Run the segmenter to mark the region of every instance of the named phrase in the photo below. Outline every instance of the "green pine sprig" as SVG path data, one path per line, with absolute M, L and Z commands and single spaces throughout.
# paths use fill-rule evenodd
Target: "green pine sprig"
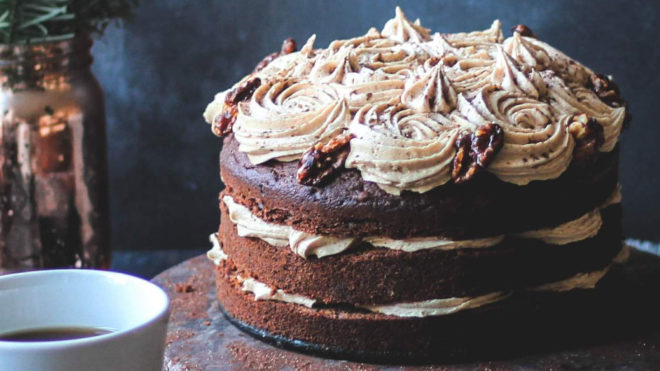
M 124 20 L 132 18 L 132 10 L 137 4 L 137 0 L 0 0 L 0 43 L 7 44 L 28 44 L 57 41 L 71 39 L 79 32 L 94 33 L 102 33 L 109 23 L 116 20 Z

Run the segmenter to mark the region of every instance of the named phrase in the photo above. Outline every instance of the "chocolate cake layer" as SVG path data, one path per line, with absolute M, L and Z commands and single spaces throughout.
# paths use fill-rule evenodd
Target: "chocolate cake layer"
M 227 192 L 237 202 L 250 208 L 253 214 L 269 222 L 289 225 L 308 233 L 352 237 L 372 235 L 399 238 L 414 236 L 438 236 L 462 239 L 522 231 L 554 226 L 576 218 L 600 205 L 618 186 L 618 149 L 608 153 L 600 153 L 595 160 L 587 164 L 574 164 L 557 179 L 545 181 L 535 181 L 525 186 L 507 183 L 486 172 L 463 184 L 446 184 L 425 193 L 405 192 L 398 196 L 387 193 L 373 183 L 364 181 L 357 170 L 347 168 L 328 184 L 322 187 L 300 185 L 296 181 L 297 162 L 282 162 L 272 161 L 256 166 L 252 165 L 244 153 L 239 152 L 236 140 L 231 135 L 224 140 L 224 147 L 221 153 L 221 173 Z
M 426 357 L 447 359 L 482 356 L 504 356 L 515 350 L 523 353 L 534 347 L 545 349 L 549 346 L 567 346 L 583 340 L 586 335 L 591 339 L 606 338 L 612 328 L 635 320 L 622 318 L 618 313 L 631 313 L 626 291 L 605 295 L 599 290 L 580 290 L 567 293 L 537 293 L 521 294 L 490 305 L 446 316 L 419 318 L 402 318 L 372 313 L 365 313 L 343 309 L 311 309 L 304 306 L 273 301 L 255 301 L 252 294 L 241 291 L 240 286 L 231 280 L 223 268 L 217 267 L 217 296 L 225 312 L 236 320 L 272 335 L 314 344 L 325 354 L 374 362 L 408 362 Z M 607 286 L 611 280 L 606 279 L 617 272 L 613 272 L 599 284 L 599 288 Z M 646 306 L 638 311 L 648 313 Z
M 275 288 L 312 298 L 325 303 L 382 304 L 418 301 L 450 297 L 463 297 L 522 288 L 561 280 L 580 273 L 604 269 L 621 249 L 622 237 L 620 225 L 621 211 L 620 204 L 612 205 L 601 211 L 604 223 L 595 237 L 560 246 L 548 244 L 538 240 L 507 238 L 496 246 L 481 248 L 462 248 L 451 250 L 432 249 L 412 252 L 373 247 L 364 244 L 337 255 L 305 259 L 295 254 L 287 247 L 275 247 L 258 238 L 240 237 L 229 217 L 227 208 L 223 203 L 220 236 L 222 248 L 241 275 L 255 278 Z

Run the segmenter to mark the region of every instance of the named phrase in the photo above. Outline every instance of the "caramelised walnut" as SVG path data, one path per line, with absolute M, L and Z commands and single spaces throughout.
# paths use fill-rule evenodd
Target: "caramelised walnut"
M 622 106 L 623 102 L 620 96 L 619 86 L 607 76 L 597 73 L 590 76 L 590 82 L 589 86 L 594 93 L 596 93 L 601 100 L 610 106 L 614 107 L 618 107 Z
M 538 38 L 536 34 L 527 26 L 523 24 L 518 24 L 518 25 L 512 28 L 512 32 L 517 33 L 518 33 L 522 36 L 529 37 Z
M 289 54 L 297 50 L 296 41 L 292 38 L 288 38 L 283 41 L 280 52 L 275 52 L 268 55 L 258 63 L 253 72 L 257 72 L 263 69 L 275 59 L 283 55 Z
M 232 132 L 233 124 L 235 123 L 238 110 L 238 103 L 249 99 L 257 88 L 261 85 L 261 79 L 254 77 L 247 80 L 229 92 L 225 97 L 223 108 L 220 114 L 215 117 L 212 129 L 214 134 L 220 137 L 224 136 Z
M 238 110 L 237 105 L 228 105 L 226 103 L 221 113 L 217 115 L 213 122 L 212 130 L 215 135 L 219 137 L 225 136 L 232 132 L 232 128 L 237 116 Z
M 569 127 L 569 131 L 573 136 L 575 138 L 576 144 L 573 155 L 575 160 L 582 162 L 594 156 L 604 141 L 604 131 L 602 126 L 593 118 L 588 117 L 586 114 L 578 114 L 573 116 L 573 118 Z
M 349 151 L 349 141 L 353 138 L 353 134 L 341 134 L 331 139 L 327 144 L 318 143 L 304 153 L 299 163 L 297 173 L 297 180 L 299 184 L 313 186 L 317 186 L 322 184 L 326 181 L 339 169 L 343 167 Z
M 487 167 L 503 145 L 503 132 L 502 127 L 494 123 L 490 123 L 479 127 L 473 132 L 465 133 L 458 137 L 455 143 L 457 150 L 453 163 L 452 178 L 455 183 L 461 183 L 470 179 L 477 173 Z
M 228 94 L 225 97 L 225 103 L 235 105 L 250 98 L 254 92 L 261 84 L 261 80 L 256 77 L 247 80 L 235 88 Z

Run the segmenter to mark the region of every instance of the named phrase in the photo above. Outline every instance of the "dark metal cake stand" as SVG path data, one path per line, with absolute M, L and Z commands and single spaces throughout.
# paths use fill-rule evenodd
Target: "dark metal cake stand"
M 266 337 L 268 341 L 293 348 L 305 349 L 305 344 L 298 344 L 259 333 L 253 329 L 243 327 L 251 336 L 235 327 L 223 314 L 215 298 L 213 265 L 203 256 L 198 256 L 173 267 L 155 277 L 153 281 L 166 290 L 171 300 L 171 315 L 165 353 L 165 370 L 374 370 L 469 369 L 660 369 L 660 333 L 657 320 L 651 320 L 648 325 L 650 331 L 595 345 L 588 345 L 562 350 L 473 363 L 446 364 L 435 366 L 391 366 L 375 365 L 322 358 L 282 349 L 256 339 L 255 337 Z M 660 300 L 660 257 L 634 250 L 626 270 L 630 282 L 635 282 L 636 289 Z M 636 303 L 630 302 L 631 312 L 634 316 Z

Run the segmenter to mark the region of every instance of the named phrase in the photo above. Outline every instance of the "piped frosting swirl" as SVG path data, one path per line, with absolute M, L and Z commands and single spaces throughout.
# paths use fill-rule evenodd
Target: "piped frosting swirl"
M 387 104 L 368 105 L 359 110 L 349 126 L 349 132 L 355 136 L 351 141 L 351 149 L 345 166 L 359 169 L 365 180 L 374 182 L 388 192 L 397 194 L 403 189 L 423 192 L 445 183 L 450 179 L 450 167 L 455 151 L 454 145 L 459 126 L 441 114 L 419 112 L 402 104 L 391 106 Z
M 341 132 L 350 120 L 350 113 L 346 100 L 341 98 L 337 90 L 330 86 L 292 80 L 264 83 L 254 92 L 252 99 L 239 105 L 239 118 L 234 127 L 234 134 L 240 145 L 239 150 L 247 153 L 252 164 L 259 164 L 271 159 L 283 161 L 291 161 L 299 159 L 301 154 L 315 143 L 328 140 Z

